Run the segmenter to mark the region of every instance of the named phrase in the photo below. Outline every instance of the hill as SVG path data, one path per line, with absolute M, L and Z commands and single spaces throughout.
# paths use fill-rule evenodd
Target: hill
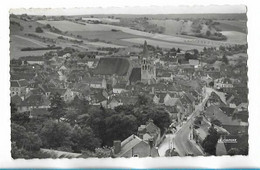
M 107 58 L 102 58 L 100 59 L 98 64 L 95 70 L 94 69 L 94 74 L 107 75 L 111 75 L 115 74 L 116 75 L 122 76 L 126 75 L 130 65 L 128 60 L 124 58 L 117 58 L 109 57 Z

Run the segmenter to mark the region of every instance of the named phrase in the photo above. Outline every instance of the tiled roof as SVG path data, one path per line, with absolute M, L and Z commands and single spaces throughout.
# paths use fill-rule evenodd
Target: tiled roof
M 130 82 L 134 82 L 141 81 L 141 68 L 133 68 L 129 78 Z
M 15 104 L 19 104 L 18 105 L 22 102 L 21 96 L 20 98 L 18 95 L 14 95 L 16 96 L 11 97 L 11 102 Z
M 31 95 L 23 101 L 22 101 L 20 105 L 23 106 L 46 106 L 50 105 L 50 101 L 48 99 L 41 95 L 35 94 L 37 95 L 33 94 Z
M 28 84 L 29 83 L 25 80 L 11 80 L 11 87 L 26 87 Z
M 138 136 L 134 135 L 132 135 L 130 136 L 123 141 L 121 143 L 121 151 L 117 154 L 115 155 L 118 157 L 122 156 L 123 155 L 130 150 L 135 146 L 141 142 L 142 142 L 142 138 L 141 140 Z
M 224 125 L 240 125 L 240 122 L 237 120 L 232 120 L 234 119 L 230 116 L 228 116 L 221 111 L 219 107 L 213 105 L 209 107 L 208 107 L 206 111 L 206 116 L 217 119 L 218 120 Z

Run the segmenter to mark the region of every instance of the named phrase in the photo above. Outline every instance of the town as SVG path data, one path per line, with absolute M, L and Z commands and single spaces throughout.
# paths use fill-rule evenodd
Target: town
M 11 57 L 10 64 L 11 125 L 12 158 L 85 158 L 96 157 L 101 158 L 110 157 L 114 158 L 123 157 L 153 157 L 229 155 L 248 155 L 248 124 L 247 49 L 247 43 L 224 41 L 228 38 L 217 30 L 207 30 L 205 34 L 185 33 L 176 38 L 176 42 L 169 47 L 170 40 L 163 42 L 165 46 L 155 45 L 155 38 L 142 37 L 138 43 L 131 44 L 130 32 L 134 30 L 148 36 L 155 34 L 161 35 L 165 32 L 165 28 L 147 23 L 148 18 L 128 19 L 111 17 L 105 18 L 85 17 L 53 17 L 21 15 L 10 14 L 10 53 Z M 82 33 L 79 28 L 86 25 L 101 26 L 93 29 L 97 29 L 110 26 L 108 31 L 100 30 L 104 39 L 95 31 L 96 38 L 86 31 Z M 214 21 L 206 19 L 199 22 L 196 18 L 196 29 L 201 28 L 200 24 L 208 25 L 214 29 Z M 66 32 L 57 27 L 56 22 L 62 22 L 65 26 L 70 23 L 72 27 Z M 77 32 L 70 33 L 70 29 L 78 29 Z M 110 38 L 117 36 L 125 40 Z M 190 36 L 196 39 L 183 39 Z M 84 38 L 84 34 L 88 34 L 89 38 Z M 126 24 L 118 26 L 121 22 Z

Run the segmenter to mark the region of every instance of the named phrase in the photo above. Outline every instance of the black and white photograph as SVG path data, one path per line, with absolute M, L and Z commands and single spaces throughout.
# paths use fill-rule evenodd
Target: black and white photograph
M 197 7 L 185 6 L 163 6 L 100 8 L 16 8 L 9 10 L 10 48 L 10 83 L 11 155 L 12 159 L 81 158 L 125 158 L 164 157 L 233 156 L 240 155 L 247 156 L 249 151 L 248 132 L 249 123 L 248 76 L 247 9 L 246 5 L 210 5 Z

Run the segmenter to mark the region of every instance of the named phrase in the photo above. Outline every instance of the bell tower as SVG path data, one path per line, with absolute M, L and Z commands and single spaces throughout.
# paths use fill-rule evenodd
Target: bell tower
M 143 83 L 147 83 L 150 84 L 156 81 L 156 69 L 153 58 L 149 56 L 149 52 L 147 47 L 147 43 L 145 40 L 144 44 L 142 57 L 141 66 L 141 80 Z

